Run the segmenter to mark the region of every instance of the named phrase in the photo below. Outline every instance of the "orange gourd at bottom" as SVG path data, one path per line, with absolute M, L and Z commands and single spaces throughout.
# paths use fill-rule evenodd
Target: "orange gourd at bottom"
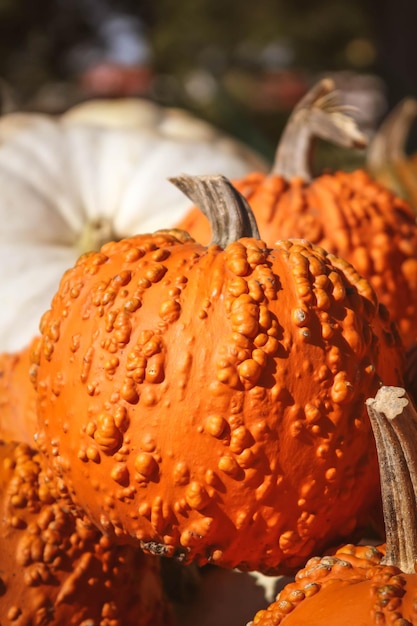
M 87 520 L 73 514 L 73 508 L 68 500 L 61 500 L 39 454 L 25 443 L 0 443 L 0 620 L 2 625 L 20 626 L 85 626 L 93 624 L 97 626 L 173 626 L 171 609 L 163 593 L 158 559 L 144 555 L 141 550 L 127 546 L 115 546 Z
M 417 413 L 404 389 L 383 387 L 374 399 L 368 401 L 368 410 L 376 436 L 380 462 L 382 491 L 386 529 L 386 543 L 378 547 L 345 545 L 329 555 L 310 559 L 304 568 L 297 573 L 295 581 L 286 586 L 267 609 L 259 611 L 248 626 L 333 626 L 380 626 L 412 626 L 417 624 L 417 527 L 416 523 L 417 513 L 417 460 L 415 451 L 417 443 Z

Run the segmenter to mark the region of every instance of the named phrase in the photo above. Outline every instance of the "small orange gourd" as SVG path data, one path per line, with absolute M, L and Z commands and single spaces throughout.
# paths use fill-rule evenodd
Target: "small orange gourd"
M 86 254 L 65 275 L 41 326 L 42 338 L 36 358 L 39 430 L 38 444 L 59 481 L 76 503 L 105 533 L 123 542 L 139 543 L 146 551 L 192 561 L 271 572 L 293 570 L 315 551 L 346 537 L 378 515 L 379 496 L 376 453 L 364 402 L 384 382 L 397 385 L 402 378 L 403 350 L 385 308 L 379 304 L 370 285 L 346 262 L 303 240 L 280 241 L 272 250 L 261 240 L 250 208 L 225 177 L 182 177 L 174 182 L 209 215 L 213 228 L 213 243 L 206 248 L 181 231 L 162 231 L 107 244 L 97 253 Z
M 332 80 L 323 79 L 300 102 L 291 116 L 280 141 L 272 171 L 268 174 L 254 172 L 234 182 L 235 187 L 247 198 L 256 217 L 261 237 L 272 247 L 277 240 L 291 237 L 304 238 L 347 260 L 372 284 L 380 301 L 386 305 L 397 324 L 404 342 L 408 347 L 417 337 L 417 227 L 414 213 L 408 204 L 370 176 L 365 170 L 357 169 L 351 172 L 338 171 L 312 176 L 310 163 L 314 138 L 319 137 L 347 147 L 365 147 L 366 139 L 339 103 Z M 177 226 L 186 230 L 196 239 L 204 243 L 209 240 L 209 229 L 207 221 L 195 207 Z
M 115 546 L 87 520 L 73 514 L 71 504 L 57 493 L 39 454 L 25 443 L 0 443 L 0 609 L 1 623 L 13 626 L 85 626 L 93 624 L 99 626 L 172 626 L 174 622 L 172 612 L 163 592 L 158 559 L 143 554 L 140 549 L 129 546 Z
M 305 567 L 297 573 L 295 581 L 286 586 L 267 609 L 258 612 L 249 626 L 350 626 L 354 624 L 365 626 L 411 626 L 417 623 L 417 459 L 416 455 L 417 437 L 417 413 L 404 389 L 383 387 L 375 398 L 367 402 L 369 414 L 375 433 L 380 461 L 382 493 L 386 526 L 386 543 L 378 547 L 361 545 L 344 545 L 328 556 L 311 558 Z

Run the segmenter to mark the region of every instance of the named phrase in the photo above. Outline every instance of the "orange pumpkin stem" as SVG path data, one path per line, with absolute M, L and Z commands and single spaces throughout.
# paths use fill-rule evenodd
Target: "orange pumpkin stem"
M 254 215 L 246 199 L 238 192 L 227 178 L 221 175 L 206 175 L 202 176 L 180 175 L 180 176 L 168 179 L 183 192 L 204 214 L 209 220 L 212 232 L 212 239 L 210 245 L 218 245 L 223 249 L 229 244 L 243 237 L 260 238 L 259 232 Z
M 297 176 L 308 182 L 312 179 L 311 161 L 314 139 L 318 137 L 346 148 L 364 148 L 367 143 L 366 137 L 359 129 L 354 119 L 346 113 L 353 111 L 351 107 L 340 103 L 339 95 L 333 80 L 327 78 L 322 80 L 309 91 L 294 109 L 284 130 L 277 149 L 271 174 L 283 176 L 287 181 Z
M 417 413 L 406 391 L 400 387 L 385 387 L 380 388 L 374 399 L 367 400 L 367 409 L 376 440 L 381 476 L 381 487 L 386 536 L 386 555 L 383 562 L 398 567 L 405 573 L 414 573 L 417 558 Z
M 369 147 L 367 155 L 367 161 L 368 169 L 372 171 L 377 171 L 383 168 L 388 163 L 393 163 L 406 158 L 406 142 L 410 131 L 410 127 L 417 117 L 417 100 L 413 98 L 409 97 L 403 99 L 391 112 L 380 126 Z

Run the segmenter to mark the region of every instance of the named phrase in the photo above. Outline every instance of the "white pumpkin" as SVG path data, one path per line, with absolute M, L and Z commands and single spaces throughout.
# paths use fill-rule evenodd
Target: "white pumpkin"
M 74 263 L 81 252 L 99 247 L 104 241 L 169 227 L 178 222 L 188 209 L 190 203 L 166 178 L 185 172 L 191 174 L 222 173 L 231 178 L 238 177 L 251 170 L 268 170 L 267 163 L 246 146 L 184 111 L 162 107 L 149 101 L 137 99 L 93 100 L 74 107 L 61 116 L 32 113 L 10 113 L 0 120 L 0 352 L 15 351 L 25 346 L 37 332 L 40 318 L 47 308 L 64 271 Z

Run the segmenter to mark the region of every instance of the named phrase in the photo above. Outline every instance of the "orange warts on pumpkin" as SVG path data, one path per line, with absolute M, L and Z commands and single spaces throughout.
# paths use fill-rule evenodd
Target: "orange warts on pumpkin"
M 225 431 L 227 426 L 227 422 L 222 416 L 216 415 L 210 415 L 207 419 L 204 427 L 205 431 L 214 437 L 219 438 L 222 436 Z
M 153 455 L 147 452 L 140 452 L 136 457 L 134 462 L 134 466 L 136 473 L 136 480 L 139 482 L 144 483 L 156 478 L 158 474 L 159 470 L 158 464 Z
M 341 539 L 341 529 L 366 526 L 378 497 L 376 455 L 363 401 L 382 383 L 400 384 L 404 353 L 388 319 L 377 305 L 375 293 L 349 265 L 304 240 L 279 241 L 271 250 L 259 238 L 253 215 L 243 198 L 224 177 L 183 177 L 175 182 L 211 216 L 214 240 L 207 248 L 186 237 L 165 232 L 138 236 L 105 246 L 96 264 L 94 255 L 86 256 L 67 272 L 42 323 L 43 347 L 51 341 L 47 328 L 56 318 L 61 320 L 59 335 L 52 353 L 41 349 L 36 371 L 39 417 L 39 446 L 57 477 L 67 484 L 76 508 L 86 511 L 100 528 L 120 542 L 140 542 L 148 551 L 161 550 L 184 561 L 213 562 L 227 567 L 286 572 L 303 563 L 309 554 Z M 66 385 L 55 396 L 52 383 L 64 369 L 66 377 L 75 381 L 70 391 Z M 345 483 L 352 484 L 349 511 L 345 507 Z M 139 308 L 123 306 L 134 297 L 141 301 Z M 77 299 L 69 296 L 73 283 L 80 290 Z M 111 284 L 112 295 L 103 305 L 102 297 Z M 73 449 L 82 450 L 82 459 L 74 460 Z M 91 396 L 88 386 L 93 384 L 100 393 Z M 129 281 L 120 287 L 120 278 L 129 276 Z M 351 424 L 359 423 L 361 438 Z M 80 347 L 72 351 L 74 335 Z M 329 452 L 316 453 L 326 443 Z M 62 425 L 71 422 L 66 434 Z
M 125 463 L 117 463 L 112 467 L 110 475 L 113 480 L 121 485 L 127 485 L 129 481 L 129 472 L 127 468 Z
M 122 433 L 116 425 L 114 418 L 110 413 L 100 413 L 97 419 L 97 426 L 94 432 L 94 440 L 102 451 L 106 454 L 113 454 L 118 449 L 119 449 L 122 443 Z
M 190 470 L 187 464 L 183 461 L 179 461 L 174 465 L 173 476 L 173 480 L 175 485 L 183 486 L 188 484 L 190 481 Z

